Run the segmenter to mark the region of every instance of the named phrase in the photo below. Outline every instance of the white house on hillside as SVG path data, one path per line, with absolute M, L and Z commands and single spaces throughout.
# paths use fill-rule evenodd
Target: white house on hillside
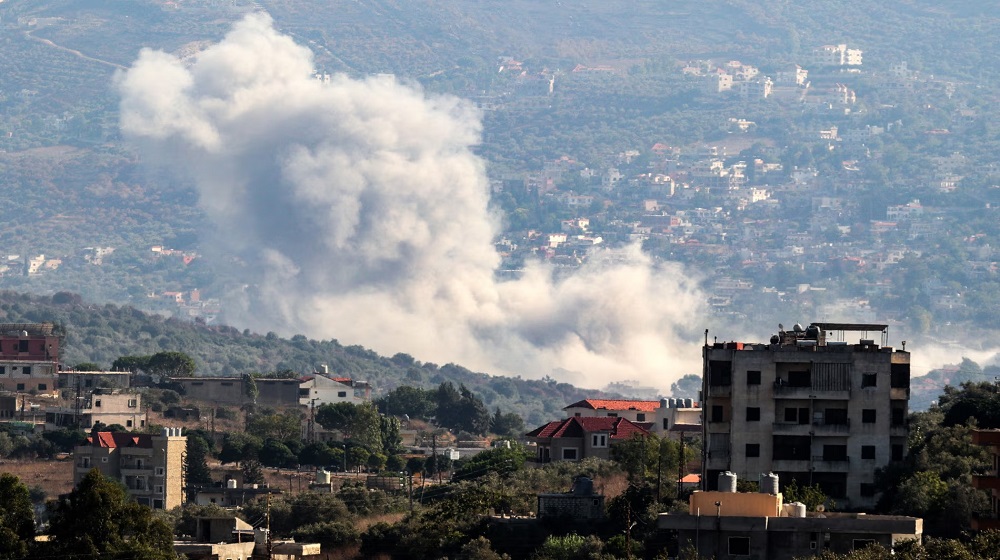
M 371 397 L 371 387 L 367 381 L 357 381 L 344 377 L 330 377 L 322 373 L 318 373 L 300 378 L 299 403 L 306 406 L 320 406 L 324 404 L 334 404 L 342 402 L 348 402 L 354 404 L 359 404 L 369 401 Z

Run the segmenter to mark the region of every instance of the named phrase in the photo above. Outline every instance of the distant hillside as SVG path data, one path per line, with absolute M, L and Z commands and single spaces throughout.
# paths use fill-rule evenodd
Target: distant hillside
M 961 364 L 933 370 L 926 375 L 918 378 L 912 378 L 911 383 L 910 409 L 916 411 L 926 410 L 937 401 L 946 386 L 958 387 L 964 382 L 977 383 L 985 382 L 996 383 L 1000 373 L 1000 367 L 994 366 L 981 367 L 970 359 L 963 358 Z
M 478 373 L 454 364 L 423 363 L 405 353 L 386 358 L 358 345 L 346 346 L 335 340 L 312 340 L 300 335 L 285 340 L 273 333 L 259 334 L 223 326 L 209 326 L 146 313 L 126 306 L 88 304 L 75 294 L 60 292 L 53 296 L 36 296 L 5 291 L 0 293 L 0 322 L 55 322 L 64 330 L 62 362 L 67 366 L 90 361 L 107 368 L 119 356 L 151 354 L 162 351 L 182 351 L 195 358 L 199 375 L 234 375 L 247 372 L 266 372 L 289 369 L 301 373 L 313 372 L 321 364 L 329 365 L 330 372 L 371 382 L 377 395 L 401 385 L 431 388 L 445 381 L 466 385 L 490 407 L 519 413 L 530 427 L 563 416 L 562 407 L 587 397 L 604 397 L 616 395 L 548 380 L 529 380 Z

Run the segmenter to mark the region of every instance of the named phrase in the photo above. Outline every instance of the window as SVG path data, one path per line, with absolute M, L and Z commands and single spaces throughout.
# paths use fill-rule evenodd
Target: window
M 608 414 L 607 412 L 607 417 L 618 417 L 618 415 L 617 413 L 609 412 Z
M 20 383 L 16 384 L 16 390 L 19 391 L 24 391 L 25 389 L 25 384 L 23 383 Z
M 872 483 L 860 483 L 860 495 L 863 497 L 871 497 L 875 495 L 875 485 Z
M 156 485 L 154 489 L 154 493 L 162 495 L 164 492 L 164 486 L 160 485 Z
M 47 384 L 41 383 L 39 384 L 38 385 L 38 389 L 39 391 L 43 391 L 47 390 Z
M 102 463 L 107 463 L 108 461 L 108 457 L 104 456 L 106 457 L 102 457 L 101 460 Z
M 732 362 L 728 361 L 709 361 L 708 382 L 709 386 L 730 386 L 732 383 Z
M 225 387 L 227 386 L 231 386 L 234 384 L 231 382 L 221 382 L 220 385 Z
M 153 509 L 164 509 L 164 501 L 161 499 L 154 499 L 153 502 L 153 506 L 152 504 Z
M 728 553 L 732 556 L 748 556 L 750 553 L 750 537 L 729 537 L 728 544 Z
M 89 468 L 91 465 L 91 458 L 89 457 L 82 457 L 81 460 L 81 466 L 85 468 Z
M 829 425 L 849 425 L 848 417 L 848 413 L 847 409 L 836 408 L 834 409 L 825 409 L 824 414 L 824 424 Z
M 18 352 L 20 353 L 24 353 L 29 351 L 29 341 L 27 340 L 19 340 L 18 343 Z
M 6 366 L 0 366 L 0 375 L 6 375 Z
M 861 449 L 861 458 L 867 460 L 874 460 L 876 457 L 876 447 L 871 445 L 863 445 Z
M 137 406 L 137 399 L 129 399 L 127 405 L 130 408 L 136 408 Z
M 713 405 L 711 412 L 711 422 L 723 422 L 724 415 L 723 406 L 719 405 Z
M 578 413 L 574 413 L 574 416 L 577 417 L 581 417 L 581 413 L 577 412 Z
M 749 458 L 756 457 L 760 456 L 760 444 L 746 444 L 745 449 L 745 456 Z
M 747 385 L 761 385 L 761 372 L 758 370 L 747 370 Z
M 637 413 L 636 417 L 638 422 L 643 422 L 646 420 L 645 415 L 644 413 Z
M 607 434 L 592 434 L 592 447 L 598 448 L 602 448 L 607 447 Z
M 798 409 L 796 408 L 785 408 L 784 414 L 785 422 L 792 423 L 796 423 L 798 417 L 797 413 Z
M 890 375 L 890 388 L 909 388 L 910 384 L 910 364 L 891 364 Z
M 905 426 L 905 413 L 904 409 L 900 408 L 893 408 L 891 411 L 891 426 Z
M 862 423 L 876 423 L 876 409 L 862 409 Z
M 750 422 L 753 421 L 760 421 L 760 407 L 746 407 L 746 421 Z
M 102 400 L 98 399 L 94 401 L 94 407 L 97 408 L 101 407 L 101 401 Z
M 788 377 L 788 385 L 791 387 L 800 387 L 804 388 L 811 387 L 811 376 L 809 371 L 790 371 Z
M 891 447 L 891 461 L 903 461 L 904 449 L 903 445 L 899 444 L 893 444 Z
M 83 387 L 90 388 L 93 386 L 93 381 L 90 379 L 86 379 Z
M 23 366 L 22 369 L 22 373 L 25 375 L 31 375 L 32 371 L 32 367 L 30 366 Z
M 347 396 L 347 392 L 345 391 L 341 391 L 337 393 L 338 398 L 346 398 Z
M 133 421 L 131 420 L 127 420 L 126 423 L 126 427 L 132 427 L 133 425 Z
M 669 419 L 665 418 L 663 420 L 663 429 L 665 430 L 669 429 Z
M 562 448 L 562 460 L 575 460 L 578 458 L 577 453 L 577 448 Z
M 862 381 L 861 388 L 873 387 L 877 386 L 877 373 L 864 373 L 862 376 Z
M 823 461 L 848 461 L 847 452 L 847 445 L 823 445 Z
M 156 467 L 155 470 L 155 476 L 161 477 L 164 476 L 164 467 Z

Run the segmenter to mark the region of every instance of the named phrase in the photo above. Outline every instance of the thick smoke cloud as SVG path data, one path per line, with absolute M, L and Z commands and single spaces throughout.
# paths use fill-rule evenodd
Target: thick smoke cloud
M 241 20 L 224 39 L 187 64 L 166 53 L 146 49 L 119 79 L 122 131 L 154 156 L 190 173 L 200 191 L 200 201 L 215 226 L 207 242 L 222 253 L 252 261 L 249 293 L 243 310 L 227 310 L 230 322 L 262 331 L 298 333 L 372 347 L 382 353 L 408 352 L 421 360 L 458 363 L 479 370 L 536 377 L 548 375 L 585 386 L 601 386 L 614 379 L 636 379 L 665 390 L 679 376 L 700 371 L 699 337 L 704 298 L 687 271 L 674 264 L 655 265 L 635 247 L 600 252 L 574 274 L 558 276 L 545 263 L 530 263 L 521 279 L 501 282 L 494 278 L 500 259 L 493 245 L 500 220 L 488 211 L 488 184 L 483 162 L 470 151 L 480 138 L 480 118 L 474 106 L 454 97 L 429 95 L 386 76 L 357 80 L 335 75 L 328 84 L 314 79 L 311 52 L 275 30 L 266 14 Z

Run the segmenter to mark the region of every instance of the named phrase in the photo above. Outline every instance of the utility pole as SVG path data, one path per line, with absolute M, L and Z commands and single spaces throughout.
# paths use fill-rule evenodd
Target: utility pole
M 685 453 L 684 444 L 685 436 L 684 432 L 680 432 L 680 447 L 678 467 L 677 488 L 677 497 L 680 498 L 683 486 L 682 480 L 684 476 Z
M 440 462 L 437 457 L 436 448 L 436 433 L 432 433 L 432 457 L 435 470 L 438 476 L 438 482 L 441 483 L 440 466 Z
M 412 483 L 413 473 L 408 471 L 407 470 L 408 480 L 408 489 L 409 507 L 411 514 L 413 510 L 413 492 Z
M 270 522 L 271 496 L 270 491 L 267 492 L 266 507 L 266 546 L 267 556 L 269 560 L 273 559 L 273 548 L 271 535 Z
M 307 440 L 310 444 L 315 442 L 315 400 L 317 399 L 312 399 L 310 402 L 310 418 L 308 423 L 308 427 Z

